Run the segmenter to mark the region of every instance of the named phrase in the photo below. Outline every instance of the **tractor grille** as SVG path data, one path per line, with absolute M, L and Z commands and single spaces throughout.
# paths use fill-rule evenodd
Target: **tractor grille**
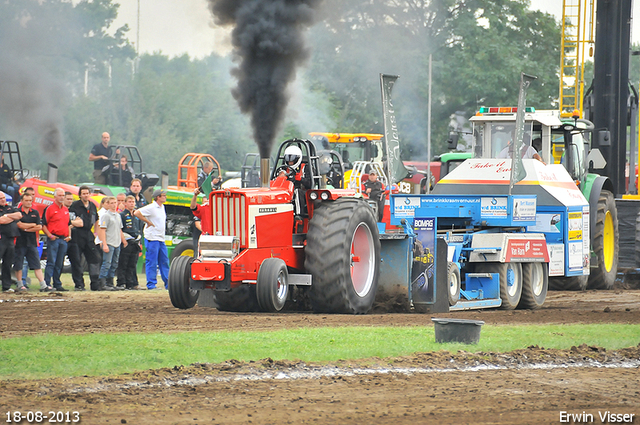
M 231 193 L 217 193 L 212 196 L 213 210 L 213 229 L 215 233 L 219 232 L 224 236 L 235 236 L 239 237 L 241 246 L 245 248 L 248 244 L 246 208 L 246 199 L 243 194 Z

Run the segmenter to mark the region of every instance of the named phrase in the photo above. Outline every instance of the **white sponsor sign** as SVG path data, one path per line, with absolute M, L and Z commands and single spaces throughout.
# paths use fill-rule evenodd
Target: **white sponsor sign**
M 536 199 L 521 199 L 515 198 L 513 205 L 513 221 L 532 221 L 536 219 Z
M 481 217 L 485 218 L 488 217 L 507 217 L 507 197 L 481 197 Z
M 415 213 L 415 209 L 420 207 L 420 197 L 402 197 L 396 196 L 394 199 L 394 213 L 396 217 L 414 217 Z

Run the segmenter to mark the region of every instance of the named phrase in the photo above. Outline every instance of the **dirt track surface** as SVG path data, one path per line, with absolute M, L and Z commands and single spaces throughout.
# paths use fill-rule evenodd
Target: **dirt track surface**
M 1 382 L 2 422 L 6 421 L 6 410 L 78 411 L 83 423 L 146 423 L 161 424 L 184 423 L 354 423 L 561 423 L 561 412 L 593 414 L 594 423 L 602 423 L 598 413 L 634 414 L 633 423 L 640 423 L 640 346 L 614 352 L 584 346 L 562 351 L 534 347 L 507 355 L 487 353 L 426 353 L 395 359 L 374 359 L 325 365 L 265 360 L 253 363 L 230 362 L 214 365 L 195 365 L 148 371 L 115 377 L 105 377 Z M 475 311 L 428 315 L 380 312 L 362 316 L 329 315 L 308 313 L 260 314 L 221 313 L 214 309 L 198 307 L 183 312 L 172 307 L 166 291 L 131 291 L 114 293 L 0 294 L 0 337 L 5 338 L 49 332 L 62 334 L 87 333 L 229 330 L 261 330 L 321 326 L 425 326 L 433 316 L 484 320 L 488 324 L 530 323 L 640 323 L 640 290 L 551 292 L 544 307 L 537 311 Z M 397 305 L 379 306 L 380 311 L 398 309 Z

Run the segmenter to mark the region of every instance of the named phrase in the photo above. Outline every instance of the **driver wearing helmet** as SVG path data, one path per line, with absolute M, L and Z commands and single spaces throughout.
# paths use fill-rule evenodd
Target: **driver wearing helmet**
M 306 168 L 306 164 L 302 163 L 302 152 L 300 148 L 292 145 L 285 149 L 283 157 L 287 169 L 283 169 L 279 174 L 280 176 L 285 175 L 289 180 L 293 181 L 296 188 L 309 189 L 311 188 L 311 178 L 307 169 Z

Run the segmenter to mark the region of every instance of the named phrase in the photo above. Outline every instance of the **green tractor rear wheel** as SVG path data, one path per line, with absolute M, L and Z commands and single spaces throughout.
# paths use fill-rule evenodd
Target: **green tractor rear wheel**
M 598 267 L 592 269 L 588 281 L 587 289 L 612 289 L 616 278 L 618 265 L 619 241 L 618 222 L 617 211 L 613 194 L 606 190 L 602 190 L 598 201 L 596 215 L 596 223 L 593 232 L 592 242 L 593 244 L 592 249 L 597 259 Z

